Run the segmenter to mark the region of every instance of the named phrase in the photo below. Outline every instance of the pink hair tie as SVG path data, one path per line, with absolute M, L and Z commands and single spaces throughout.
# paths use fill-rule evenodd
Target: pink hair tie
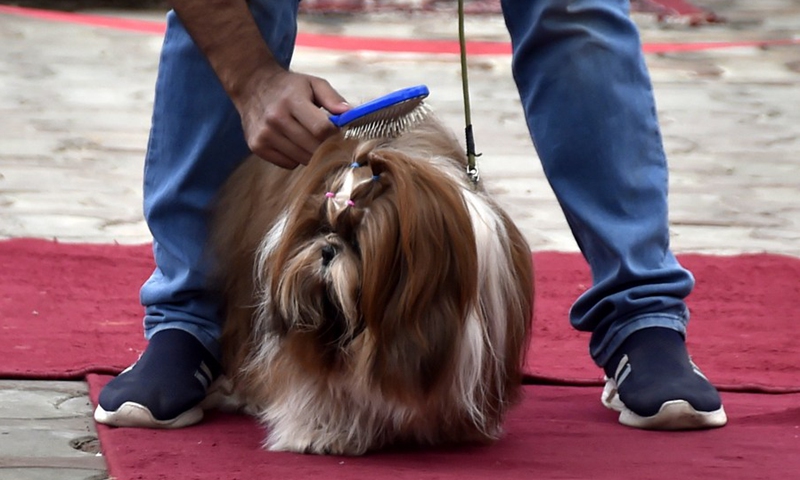
M 325 194 L 326 198 L 331 198 L 335 197 L 335 193 L 332 192 L 328 192 Z
M 347 203 L 347 205 L 351 207 L 355 206 L 355 202 L 351 200 L 348 200 Z

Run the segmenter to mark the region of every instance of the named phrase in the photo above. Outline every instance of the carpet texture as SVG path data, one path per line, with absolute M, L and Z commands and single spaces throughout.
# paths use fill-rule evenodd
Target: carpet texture
M 356 458 L 310 456 L 262 451 L 260 444 L 266 433 L 252 418 L 211 412 L 201 425 L 176 431 L 97 428 L 110 476 L 118 480 L 195 479 L 209 480 L 315 478 L 338 479 L 619 479 L 723 478 L 737 480 L 790 478 L 800 467 L 800 345 L 796 326 L 800 319 L 795 299 L 800 298 L 800 259 L 771 255 L 747 255 L 731 257 L 684 255 L 679 259 L 696 274 L 698 287 L 688 300 L 693 315 L 689 340 L 694 357 L 716 384 L 721 385 L 730 425 L 713 431 L 660 433 L 635 430 L 617 425 L 616 414 L 600 406 L 599 386 L 599 370 L 587 359 L 587 334 L 571 330 L 566 319 L 570 304 L 590 284 L 589 272 L 578 254 L 534 253 L 537 287 L 534 337 L 528 360 L 528 382 L 554 383 L 559 385 L 525 385 L 526 397 L 506 421 L 506 435 L 495 445 L 415 451 L 389 451 Z M 19 239 L 0 242 L 0 378 L 54 379 L 87 378 L 93 403 L 109 377 L 135 360 L 144 345 L 137 291 L 152 269 L 150 246 L 72 245 L 41 240 Z
M 138 288 L 152 271 L 151 246 L 87 245 L 62 244 L 44 240 L 19 239 L 0 242 L 0 316 L 3 325 L 0 340 L 0 378 L 81 378 L 88 373 L 117 373 L 135 361 L 145 344 L 141 332 L 142 309 L 138 302 Z M 714 383 L 733 391 L 800 392 L 800 312 L 796 307 L 800 292 L 800 259 L 773 255 L 745 255 L 730 257 L 683 255 L 678 258 L 695 273 L 698 285 L 687 301 L 692 313 L 688 339 L 692 356 Z M 588 334 L 574 331 L 568 324 L 568 308 L 590 283 L 589 271 L 579 254 L 544 252 L 534 254 L 537 289 L 533 339 L 526 370 L 536 381 L 563 384 L 600 384 L 602 372 L 588 358 Z
M 800 392 L 800 310 L 797 306 L 800 298 L 800 259 L 768 254 L 725 256 L 687 254 L 678 256 L 680 263 L 693 272 L 697 286 L 687 300 L 691 315 L 687 340 L 692 357 L 712 382 L 725 390 L 763 392 Z M 583 259 L 577 253 L 534 253 L 536 276 L 536 297 L 533 340 L 528 357 L 527 372 L 542 381 L 572 384 L 600 384 L 603 374 L 590 360 L 588 354 L 589 334 L 575 331 L 568 323 L 567 313 L 571 304 L 591 283 L 591 277 Z
M 0 320 L 2 331 L 0 338 L 0 378 L 47 379 L 80 379 L 88 372 L 116 374 L 137 359 L 145 344 L 142 334 L 142 309 L 138 301 L 138 289 L 153 269 L 151 246 L 87 245 L 62 244 L 45 240 L 15 239 L 0 242 Z
M 357 458 L 316 456 L 266 452 L 259 447 L 265 433 L 251 417 L 212 413 L 200 425 L 176 431 L 98 428 L 110 472 L 118 480 L 202 479 L 207 480 L 296 479 L 354 480 L 437 480 L 638 479 L 711 479 L 744 480 L 790 478 L 800 467 L 800 394 L 768 395 L 728 393 L 722 395 L 731 421 L 723 429 L 695 432 L 651 432 L 632 429 L 616 424 L 616 414 L 600 406 L 598 388 L 526 386 L 526 398 L 511 414 L 506 423 L 506 435 L 494 445 L 415 451 L 388 451 Z M 108 378 L 91 375 L 88 380 L 94 397 Z

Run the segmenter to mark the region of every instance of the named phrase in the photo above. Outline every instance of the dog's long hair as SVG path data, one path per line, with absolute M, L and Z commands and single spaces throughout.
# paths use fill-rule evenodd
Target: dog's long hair
M 432 118 L 398 138 L 362 141 L 338 135 L 322 144 L 307 167 L 287 172 L 253 156 L 227 182 L 217 207 L 212 236 L 227 306 L 222 361 L 237 397 L 261 418 L 269 430 L 266 447 L 272 450 L 356 455 L 394 443 L 434 444 L 493 440 L 500 434 L 503 415 L 518 397 L 533 305 L 532 266 L 529 246 L 509 218 L 482 189 L 474 187 L 464 174 L 466 159 L 453 135 Z

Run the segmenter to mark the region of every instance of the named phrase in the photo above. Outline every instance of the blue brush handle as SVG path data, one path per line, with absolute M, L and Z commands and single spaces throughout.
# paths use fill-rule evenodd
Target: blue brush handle
M 396 91 L 353 108 L 343 114 L 330 116 L 330 120 L 338 127 L 341 128 L 361 118 L 383 109 L 388 108 L 411 99 L 428 97 L 429 91 L 425 85 L 419 85 Z

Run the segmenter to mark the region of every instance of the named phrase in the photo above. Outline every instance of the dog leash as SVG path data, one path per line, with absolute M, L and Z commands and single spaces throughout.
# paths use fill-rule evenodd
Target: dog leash
M 480 175 L 476 163 L 476 157 L 481 155 L 476 153 L 471 115 L 466 47 L 465 26 L 464 0 L 458 0 L 458 25 L 460 52 L 461 71 L 465 121 L 466 152 L 468 161 L 466 174 L 475 187 L 479 183 Z

